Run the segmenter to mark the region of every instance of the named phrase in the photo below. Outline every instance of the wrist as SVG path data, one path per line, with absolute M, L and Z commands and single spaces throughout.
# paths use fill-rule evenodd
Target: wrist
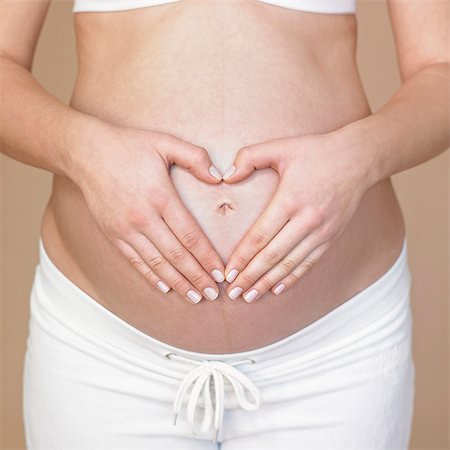
M 371 133 L 365 118 L 348 124 L 332 132 L 333 139 L 337 146 L 345 152 L 349 152 L 349 157 L 354 161 L 354 165 L 360 173 L 361 179 L 365 184 L 367 189 L 376 184 L 384 178 L 382 169 L 381 158 L 378 145 L 375 139 L 371 138 Z
M 67 144 L 62 156 L 62 170 L 65 175 L 77 184 L 81 176 L 89 165 L 90 156 L 97 146 L 96 142 L 105 142 L 106 133 L 110 133 L 111 125 L 93 116 L 81 113 L 76 116 L 71 118 L 70 125 L 67 130 Z

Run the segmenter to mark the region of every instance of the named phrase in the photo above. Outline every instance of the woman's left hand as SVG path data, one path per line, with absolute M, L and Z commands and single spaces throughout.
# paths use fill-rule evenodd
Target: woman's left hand
M 233 165 L 229 172 L 235 172 L 223 179 L 228 183 L 236 183 L 246 178 L 256 169 L 271 168 L 278 172 L 280 179 L 278 188 L 266 209 L 242 239 L 230 257 L 225 272 L 230 285 L 226 290 L 232 300 L 242 294 L 247 303 L 256 299 L 270 290 L 277 295 L 300 279 L 303 274 L 314 265 L 330 247 L 333 241 L 341 234 L 352 217 L 364 193 L 373 183 L 371 154 L 353 143 L 345 142 L 334 133 L 277 139 L 241 148 L 238 152 Z

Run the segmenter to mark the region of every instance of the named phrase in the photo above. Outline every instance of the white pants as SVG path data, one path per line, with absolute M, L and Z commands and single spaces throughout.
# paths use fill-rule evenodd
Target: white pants
M 411 351 L 410 276 L 405 239 L 400 256 L 387 272 L 368 287 L 309 326 L 272 344 L 250 351 L 228 354 L 212 354 L 192 352 L 166 344 L 139 331 L 102 306 L 71 282 L 50 260 L 40 239 L 40 257 L 31 294 L 31 313 L 24 374 L 24 419 L 28 449 L 73 449 L 172 450 L 327 449 L 407 449 L 410 434 L 414 395 L 414 366 Z

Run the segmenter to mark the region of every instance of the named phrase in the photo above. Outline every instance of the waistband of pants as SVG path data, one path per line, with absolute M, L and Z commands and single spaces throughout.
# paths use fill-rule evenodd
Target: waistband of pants
M 142 332 L 113 313 L 82 290 L 60 271 L 48 256 L 41 237 L 39 241 L 39 263 L 36 269 L 36 279 L 39 285 L 39 289 L 45 298 L 42 302 L 48 308 L 63 321 L 84 332 L 127 352 L 142 358 L 153 359 L 156 355 L 167 357 L 169 353 L 196 360 L 212 359 L 217 361 L 248 360 L 262 363 L 282 358 L 292 352 L 310 352 L 328 345 L 334 345 L 351 335 L 365 332 L 379 320 L 395 310 L 401 302 L 405 303 L 410 288 L 411 280 L 407 257 L 407 242 L 405 236 L 400 254 L 391 267 L 380 277 L 364 289 L 304 328 L 276 342 L 251 350 L 233 353 L 209 353 L 195 352 L 171 345 Z

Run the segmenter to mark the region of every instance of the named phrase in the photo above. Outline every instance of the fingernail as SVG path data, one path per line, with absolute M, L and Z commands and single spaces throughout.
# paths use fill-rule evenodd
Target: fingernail
M 273 291 L 273 292 L 275 295 L 279 295 L 285 288 L 285 285 L 283 284 L 279 284 Z
M 235 287 L 228 293 L 229 297 L 233 300 L 235 299 L 242 293 L 243 289 L 239 287 Z
M 218 296 L 218 292 L 213 289 L 214 288 L 208 287 L 206 288 L 205 288 L 203 292 L 204 292 L 207 297 L 211 300 L 215 300 Z
M 218 282 L 223 282 L 225 279 L 224 275 L 220 270 L 216 269 L 215 269 L 211 271 L 213 278 Z
M 222 180 L 222 176 L 218 170 L 215 166 L 211 165 L 209 168 L 209 171 L 212 176 L 219 180 Z
M 228 274 L 226 277 L 226 280 L 231 283 L 233 281 L 234 281 L 237 276 L 239 272 L 237 269 L 232 269 Z
M 232 165 L 230 169 L 224 174 L 222 178 L 225 180 L 229 178 L 234 174 L 236 170 L 236 166 Z
M 256 289 L 253 289 L 251 290 L 243 296 L 244 298 L 248 303 L 252 301 L 257 297 L 259 293 Z
M 166 285 L 163 281 L 159 281 L 157 282 L 157 286 L 163 293 L 167 293 L 170 289 L 170 287 Z
M 189 290 L 187 293 L 187 297 L 192 301 L 195 303 L 197 303 L 201 300 L 202 296 L 197 292 L 193 290 Z

